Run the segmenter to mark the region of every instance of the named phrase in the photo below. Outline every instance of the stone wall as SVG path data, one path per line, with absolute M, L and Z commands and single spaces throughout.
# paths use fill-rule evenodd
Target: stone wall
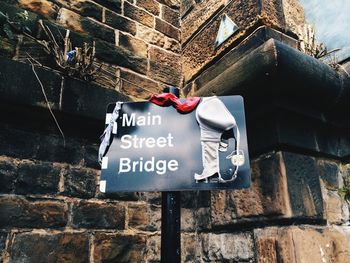
M 52 58 L 42 50 L 36 41 L 18 31 L 12 39 L 5 36 L 3 19 L 0 22 L 0 263 L 92 262 L 160 262 L 161 193 L 120 193 L 108 196 L 99 191 L 100 166 L 97 162 L 98 139 L 104 127 L 105 106 L 110 102 L 144 99 L 170 85 L 183 87 L 183 80 L 188 81 L 201 74 L 197 84 L 215 77 L 215 69 L 202 74 L 205 69 L 227 53 L 233 61 L 270 38 L 276 38 L 297 49 L 297 40 L 294 34 L 296 26 L 304 17 L 296 1 L 249 1 L 151 0 L 2 0 L 0 4 L 0 11 L 12 18 L 25 10 L 29 12 L 26 24 L 35 38 L 42 41 L 45 37 L 38 23 L 42 20 L 51 30 L 57 40 L 63 37 L 69 28 L 73 45 L 82 46 L 84 42 L 91 44 L 95 42 L 97 65 L 103 69 L 92 84 L 64 75 L 52 65 Z M 182 262 L 347 262 L 350 255 L 350 233 L 349 206 L 340 193 L 348 187 L 343 181 L 349 172 L 340 161 L 280 149 L 251 156 L 252 187 L 246 190 L 222 191 L 183 192 L 181 202 Z M 213 53 L 208 44 L 216 35 L 218 22 L 225 11 L 239 24 L 241 31 Z M 45 89 L 46 99 L 28 61 L 28 55 L 43 65 L 34 69 Z M 65 137 L 60 134 L 48 110 L 47 103 L 51 106 L 62 129 Z M 260 28 L 254 35 L 258 42 L 241 41 L 261 25 L 275 29 Z M 289 33 L 289 37 L 274 31 Z M 219 67 L 227 67 L 224 60 Z
M 66 1 L 58 0 L 7 0 L 0 3 L 0 10 L 12 20 L 25 9 L 29 12 L 29 18 L 26 22 L 31 30 L 31 34 L 38 39 L 44 39 L 44 34 L 38 25 L 38 20 L 43 20 L 45 24 L 49 26 L 57 41 L 61 40 L 66 34 L 66 29 L 71 30 L 72 47 L 82 47 L 84 42 L 91 44 L 95 40 L 96 52 L 96 64 L 104 66 L 96 81 L 107 88 L 117 89 L 135 98 L 148 98 L 151 94 L 160 92 L 166 85 L 181 86 L 180 49 L 180 28 L 179 3 L 175 1 L 148 1 L 140 0 L 136 1 L 112 0 L 105 1 L 73 0 Z M 25 36 L 20 36 L 10 40 L 5 40 L 0 52 L 9 58 L 26 62 L 29 54 L 43 64 L 50 67 L 48 55 L 44 54 L 36 42 Z

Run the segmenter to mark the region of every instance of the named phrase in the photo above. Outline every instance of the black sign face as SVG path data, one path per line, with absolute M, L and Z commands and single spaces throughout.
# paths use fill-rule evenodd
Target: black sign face
M 172 191 L 249 188 L 250 184 L 250 171 L 244 112 L 243 98 L 239 96 L 203 97 L 196 108 L 189 113 L 180 113 L 173 107 L 162 107 L 150 102 L 144 102 L 122 103 L 114 118 L 116 119 L 111 137 L 109 149 L 102 159 L 100 190 L 107 193 L 135 191 Z M 110 123 L 111 114 L 117 104 L 109 104 L 107 112 L 107 119 L 106 123 Z

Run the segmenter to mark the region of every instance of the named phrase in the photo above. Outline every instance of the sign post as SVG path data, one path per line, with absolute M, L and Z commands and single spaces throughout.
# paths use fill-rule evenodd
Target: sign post
M 161 257 L 161 263 L 177 263 L 181 261 L 180 216 L 180 191 L 213 190 L 238 189 L 247 188 L 251 186 L 249 158 L 243 99 L 241 96 L 217 96 L 198 98 L 178 99 L 178 91 L 174 88 L 167 88 L 163 94 L 153 96 L 150 101 L 138 102 L 118 102 L 109 104 L 107 108 L 106 125 L 99 151 L 99 159 L 101 167 L 100 191 L 104 193 L 157 191 L 162 192 Z
M 169 192 L 162 192 L 162 207 L 161 230 L 161 263 L 181 263 L 181 204 L 181 192 L 177 191 L 171 191 Z M 179 89 L 172 87 L 164 88 L 164 92 L 171 93 L 179 97 Z

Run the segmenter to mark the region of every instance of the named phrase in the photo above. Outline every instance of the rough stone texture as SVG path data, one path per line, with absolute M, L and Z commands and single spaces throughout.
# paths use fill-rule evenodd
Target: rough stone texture
M 297 217 L 306 217 L 323 218 L 323 202 L 319 178 L 317 172 L 315 159 L 305 155 L 301 155 L 285 152 L 284 151 L 283 158 L 288 178 L 288 189 L 293 215 Z
M 74 228 L 78 228 L 115 229 L 125 229 L 125 206 L 118 203 L 108 203 L 100 201 L 96 202 L 88 201 L 82 201 L 77 203 L 73 203 L 72 214 L 72 221 Z
M 63 202 L 57 201 L 38 201 L 32 202 L 26 199 L 19 197 L 8 196 L 0 197 L 0 227 L 19 227 L 38 228 L 61 227 L 66 225 L 68 218 L 67 210 L 66 206 Z
M 180 9 L 181 3 L 181 1 L 179 0 L 157 0 L 157 1 L 170 7 L 174 9 Z
M 148 262 L 160 262 L 161 260 L 161 236 L 159 235 L 152 235 L 147 237 L 147 241 L 145 251 L 146 258 L 150 261 Z
M 347 262 L 350 255 L 350 231 L 349 227 L 330 227 L 322 228 L 306 227 L 301 227 L 291 226 L 293 227 L 277 228 L 268 228 L 259 230 L 255 230 L 255 244 L 257 252 L 257 258 L 259 263 L 266 262 L 272 263 L 276 262 L 332 262 L 343 263 Z
M 217 49 L 214 49 L 215 40 L 222 16 L 222 14 L 218 16 L 210 23 L 197 35 L 187 44 L 183 51 L 183 68 L 184 78 L 186 82 L 196 74 L 207 64 L 211 62 L 214 58 L 218 58 L 221 53 L 232 43 L 240 37 L 258 21 L 259 10 L 255 0 L 241 0 L 237 1 L 233 1 L 224 9 L 226 14 L 236 23 L 240 30 L 240 31 L 231 37 Z
M 94 243 L 95 247 L 93 257 L 95 263 L 112 262 L 141 262 L 145 260 L 144 252 L 146 249 L 147 236 L 143 235 L 123 234 L 117 234 L 97 233 L 95 236 Z
M 302 25 L 304 25 L 305 21 L 304 11 L 302 6 L 298 0 L 284 0 L 283 3 L 283 11 L 285 19 L 286 26 L 286 30 L 295 33 L 299 35 L 300 34 L 302 29 Z
M 110 9 L 115 12 L 120 13 L 121 13 L 121 4 L 122 0 L 93 0 L 96 2 Z
M 169 37 L 173 38 L 179 41 L 180 41 L 180 33 L 179 29 L 178 29 L 174 27 L 170 24 L 158 18 L 156 18 L 155 21 L 155 29 Z
M 121 70 L 120 71 L 120 77 L 122 78 L 121 83 L 121 90 L 126 93 L 133 96 L 140 98 L 148 99 L 149 98 L 151 94 L 155 94 L 160 92 L 162 91 L 162 87 L 156 82 L 142 76 L 129 71 Z
M 184 18 L 182 25 L 182 42 L 184 46 L 183 60 L 184 66 L 183 70 L 184 76 L 186 82 L 205 68 L 215 59 L 220 57 L 230 48 L 237 45 L 241 40 L 261 25 L 265 25 L 283 32 L 287 31 L 296 37 L 296 32 L 289 32 L 290 28 L 286 24 L 284 14 L 283 6 L 281 1 L 273 0 L 253 0 L 245 1 L 242 0 L 238 1 L 230 1 L 223 9 L 219 3 L 215 1 L 215 5 L 207 5 L 205 1 L 204 3 L 195 5 L 194 9 Z M 214 46 L 216 37 L 223 14 L 227 14 L 239 27 L 239 31 L 232 36 L 218 48 L 216 50 Z M 213 20 L 208 20 L 207 16 L 216 15 Z M 303 25 L 303 20 L 299 19 L 296 23 Z M 199 15 L 202 13 L 207 13 L 207 15 Z M 204 19 L 197 19 L 197 17 L 203 17 Z M 198 23 L 198 27 L 192 25 Z M 197 31 L 200 26 L 201 30 Z M 217 11 L 218 9 L 223 11 Z
M 0 263 L 2 263 L 5 256 L 5 249 L 6 241 L 8 234 L 5 232 L 0 231 Z
M 58 10 L 58 6 L 49 1 L 45 0 L 19 0 L 18 2 L 19 6 L 25 9 L 27 9 L 33 12 L 38 13 L 48 18 L 55 19 L 57 15 Z
M 326 185 L 323 181 L 321 182 L 322 188 L 322 192 L 324 204 L 324 216 L 328 223 L 331 224 L 345 224 L 349 221 L 350 217 L 349 213 L 350 213 L 348 204 L 346 200 L 344 200 L 344 198 L 340 196 L 338 192 L 339 190 L 332 191 L 332 190 L 327 189 Z
M 19 164 L 18 169 L 18 174 L 17 179 L 15 185 L 15 193 L 20 194 L 54 194 L 58 192 L 58 187 L 60 178 L 59 176 L 60 170 L 53 166 L 52 163 L 35 162 L 29 161 L 24 161 Z
M 3 157 L 5 156 L 0 156 L 0 193 L 11 193 L 14 189 L 14 183 L 16 179 L 17 175 L 17 169 L 16 164 L 11 158 Z
M 95 21 L 89 18 L 82 18 L 80 22 L 83 30 L 88 33 L 88 34 L 106 41 L 115 44 L 115 30 L 102 24 L 98 23 Z
M 120 33 L 119 36 L 119 45 L 122 47 L 127 49 L 133 53 L 138 56 L 147 58 L 147 54 L 148 46 L 145 42 L 139 39 L 138 39 L 126 34 Z
M 157 1 L 153 0 L 136 0 L 136 5 L 142 8 L 143 8 L 151 13 L 156 16 L 158 16 L 160 12 L 160 5 Z
M 10 247 L 10 255 L 11 255 L 9 263 L 15 263 L 19 262 L 26 263 L 41 263 L 56 262 L 69 263 L 67 262 L 84 263 L 89 262 L 89 245 L 87 233 L 62 233 L 52 234 L 42 233 L 21 233 L 15 234 Z
M 210 17 L 214 15 L 218 10 L 224 6 L 225 1 L 223 0 L 217 1 L 219 0 L 210 0 L 206 1 L 203 1 L 197 4 L 196 3 L 190 13 L 181 21 L 182 23 L 181 29 L 182 37 L 181 42 L 186 43 L 192 35 L 206 23 Z M 189 0 L 184 2 L 190 2 Z
M 75 197 L 86 198 L 90 198 L 94 197 L 96 190 L 96 183 L 97 175 L 96 171 L 92 170 L 93 169 L 73 168 L 68 167 L 62 170 L 61 176 L 63 176 L 63 190 L 62 194 L 69 196 Z
M 212 208 L 211 216 L 214 225 L 223 225 L 232 223 L 234 219 L 257 216 L 281 217 L 290 217 L 292 214 L 287 184 L 287 175 L 284 169 L 283 159 L 281 153 L 272 153 L 251 162 L 251 176 L 252 184 L 249 189 L 230 191 L 218 191 L 212 192 Z
M 122 31 L 127 32 L 133 35 L 135 35 L 136 31 L 136 23 L 133 21 L 117 14 L 108 10 L 106 10 L 105 15 L 105 23 L 110 26 L 114 28 L 118 29 Z
M 229 261 L 238 262 L 246 262 L 254 259 L 254 251 L 253 253 L 254 246 L 252 236 L 250 233 L 234 234 L 227 234 L 229 233 L 222 234 L 218 234 L 211 233 L 207 234 L 203 234 L 202 238 L 202 242 L 203 256 L 206 262 L 225 262 Z
M 180 12 L 182 20 L 183 21 L 184 21 L 184 17 L 191 11 L 195 4 L 195 1 L 193 0 L 183 0 L 180 8 Z
M 181 238 L 181 262 L 197 262 L 201 258 L 202 254 L 200 243 L 201 241 L 199 236 L 195 234 L 191 233 L 182 233 Z
M 101 21 L 102 19 L 102 7 L 101 7 L 93 2 L 88 0 L 78 0 L 80 1 L 72 0 L 52 0 L 56 3 L 61 6 L 65 7 L 74 11 L 82 15 L 82 16 L 91 17 L 95 18 L 96 20 Z
M 178 10 L 176 10 L 172 9 L 165 5 L 163 5 L 161 15 L 162 13 L 162 19 L 169 23 L 178 28 L 180 27 L 180 14 Z
M 57 23 L 64 27 L 79 33 L 83 33 L 85 32 L 80 22 L 81 18 L 78 14 L 70 10 L 65 8 L 61 8 L 58 15 L 57 19 Z
M 181 76 L 181 68 L 179 64 L 180 56 L 169 52 L 166 52 L 162 50 L 157 48 L 151 47 L 150 52 L 150 69 L 147 75 L 165 83 L 167 83 L 176 86 L 180 86 Z
M 109 63 L 116 65 L 122 66 L 136 71 L 140 73 L 146 73 L 147 69 L 147 59 L 136 55 L 129 51 L 121 47 L 116 46 L 116 47 L 106 42 L 98 41 L 96 44 L 96 57 Z
M 152 28 L 154 27 L 154 16 L 148 13 L 141 9 L 136 7 L 137 6 L 132 5 L 125 1 L 124 4 L 124 15 L 140 23 Z
M 341 167 L 341 164 L 335 162 L 324 160 L 318 160 L 317 163 L 317 170 L 320 177 L 326 185 L 327 189 L 332 190 L 336 190 L 343 187 L 343 183 Z
M 161 208 L 156 206 L 149 205 L 144 203 L 136 203 L 134 204 L 129 204 L 128 207 L 128 228 L 134 229 L 138 229 L 146 231 L 160 231 L 161 225 Z
M 139 24 L 138 26 L 137 24 L 137 31 L 136 36 L 141 39 L 150 44 L 153 44 L 159 46 L 159 47 L 163 47 L 165 42 L 164 37 L 164 35 L 156 31 L 144 26 Z

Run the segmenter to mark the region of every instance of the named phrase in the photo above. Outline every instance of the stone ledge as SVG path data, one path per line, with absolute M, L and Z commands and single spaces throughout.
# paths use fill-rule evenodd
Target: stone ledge
M 350 125 L 349 118 L 350 110 L 346 102 L 350 100 L 350 78 L 316 59 L 305 54 L 275 39 L 270 39 L 221 71 L 211 68 L 208 74 L 213 78 L 209 81 L 203 81 L 201 86 L 194 94 L 195 96 L 230 95 L 243 95 L 245 103 L 248 137 L 251 155 L 256 156 L 271 149 L 278 150 L 296 151 L 340 159 L 344 161 L 349 159 L 350 153 L 350 137 L 347 131 Z M 232 59 L 223 57 L 218 67 L 221 68 Z M 207 78 L 207 74 L 203 74 L 203 78 Z
M 44 87 L 46 95 L 53 110 L 67 114 L 89 118 L 97 120 L 104 120 L 105 116 L 106 107 L 109 103 L 117 101 L 129 101 L 128 97 L 114 90 L 103 88 L 95 84 L 85 82 L 75 79 L 63 77 L 58 73 L 48 69 L 36 67 L 35 69 Z M 47 108 L 46 102 L 41 90 L 41 88 L 34 74 L 30 65 L 6 59 L 0 59 L 0 66 L 1 70 L 0 75 L 0 93 L 1 101 L 7 103 L 45 108 Z

